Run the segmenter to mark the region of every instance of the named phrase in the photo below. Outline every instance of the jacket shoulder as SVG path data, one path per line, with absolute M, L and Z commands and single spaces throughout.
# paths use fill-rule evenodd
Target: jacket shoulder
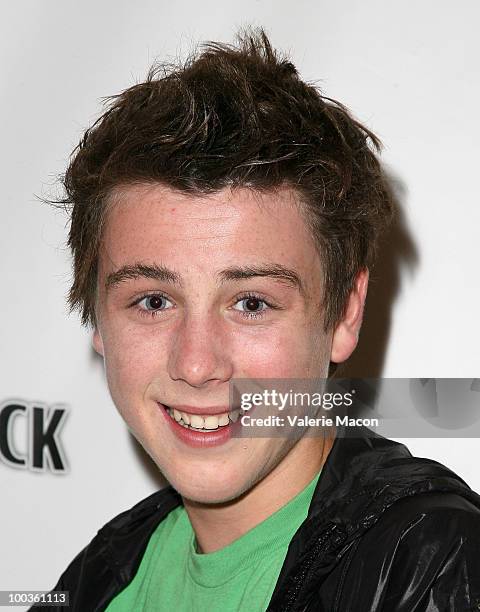
M 99 529 L 91 541 L 78 553 L 62 576 L 62 578 L 72 573 L 78 574 L 78 570 L 82 567 L 86 557 L 104 553 L 104 549 L 108 544 L 109 554 L 115 546 L 115 537 L 121 537 L 125 545 L 124 538 L 129 536 L 136 538 L 143 535 L 149 537 L 152 526 L 158 524 L 170 510 L 179 503 L 180 497 L 173 488 L 169 486 L 150 495 L 136 503 L 130 508 L 113 517 Z
M 381 518 L 354 543 L 350 552 L 339 593 L 340 610 L 388 610 L 394 612 L 417 610 L 469 610 L 480 601 L 480 572 L 478 568 L 478 556 L 480 549 L 480 508 L 458 493 L 431 492 L 402 498 L 386 509 Z
M 152 494 L 114 517 L 101 527 L 90 543 L 79 552 L 62 574 L 53 590 L 70 591 L 70 607 L 66 608 L 71 612 L 90 610 L 101 610 L 115 594 L 121 590 L 132 578 L 140 562 L 151 535 L 158 524 L 172 509 L 181 503 L 180 495 L 170 486 Z M 51 610 L 58 612 L 64 608 L 57 607 Z M 42 612 L 47 609 L 42 607 Z

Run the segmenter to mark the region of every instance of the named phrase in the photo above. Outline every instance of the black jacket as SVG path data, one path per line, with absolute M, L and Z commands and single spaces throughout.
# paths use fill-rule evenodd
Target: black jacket
M 480 610 L 480 497 L 450 470 L 431 460 L 412 457 L 406 447 L 361 428 L 337 438 L 321 473 L 306 519 L 292 540 L 267 611 L 340 612 L 436 612 Z M 177 492 L 169 487 L 150 496 L 106 524 L 87 547 L 75 558 L 61 577 L 55 589 L 70 591 L 70 608 L 51 608 L 73 612 L 91 612 L 105 609 L 110 600 L 131 581 L 139 565 L 150 536 L 158 524 L 182 500 Z

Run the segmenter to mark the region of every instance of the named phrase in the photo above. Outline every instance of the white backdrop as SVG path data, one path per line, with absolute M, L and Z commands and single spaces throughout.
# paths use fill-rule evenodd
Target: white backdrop
M 393 284 L 390 274 L 384 299 L 392 305 L 381 325 L 388 342 L 379 372 L 388 377 L 474 377 L 479 375 L 479 246 L 480 211 L 477 186 L 480 138 L 477 113 L 480 106 L 478 73 L 480 5 L 475 0 L 453 1 L 423 0 L 413 3 L 376 0 L 297 1 L 231 0 L 199 2 L 148 0 L 136 4 L 125 0 L 19 0 L 3 4 L 0 27 L 1 95 L 0 101 L 2 182 L 0 267 L 1 279 L 0 403 L 12 399 L 32 405 L 64 404 L 70 410 L 60 435 L 70 469 L 65 475 L 14 468 L 0 461 L 1 505 L 0 538 L 0 589 L 50 589 L 71 558 L 87 543 L 105 521 L 156 489 L 160 483 L 150 462 L 133 443 L 108 394 L 100 360 L 92 353 L 89 336 L 75 315 L 68 318 L 65 299 L 71 276 L 64 215 L 39 203 L 35 196 L 51 193 L 55 175 L 64 170 L 69 153 L 100 110 L 100 97 L 116 93 L 142 79 L 153 59 L 185 55 L 197 41 L 209 40 L 231 41 L 237 27 L 248 24 L 264 26 L 276 47 L 289 51 L 304 78 L 318 81 L 326 94 L 342 101 L 385 142 L 384 159 L 397 183 L 405 222 L 397 238 L 398 248 L 408 255 Z M 474 488 L 480 491 L 477 440 L 416 440 L 407 441 L 413 453 L 438 459 L 459 473 Z M 367 329 L 354 371 L 364 373 L 379 342 Z M 26 448 L 27 418 L 19 413 L 12 432 L 17 450 Z M 382 293 L 381 277 L 376 291 Z

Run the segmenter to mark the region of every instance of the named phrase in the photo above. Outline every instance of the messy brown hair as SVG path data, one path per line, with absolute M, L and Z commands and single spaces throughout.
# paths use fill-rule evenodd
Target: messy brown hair
M 146 80 L 108 99 L 107 111 L 86 131 L 73 153 L 63 180 L 65 198 L 61 200 L 71 215 L 68 244 L 72 251 L 74 276 L 68 299 L 71 310 L 80 309 L 83 324 L 97 325 L 95 315 L 98 251 L 107 212 L 107 201 L 114 188 L 139 183 L 159 183 L 192 195 L 214 193 L 226 187 L 246 187 L 260 191 L 273 190 L 281 186 L 291 187 L 297 194 L 324 264 L 325 310 L 325 329 L 333 327 L 343 314 L 348 295 L 358 272 L 372 265 L 378 235 L 391 218 L 393 209 L 385 177 L 376 154 L 381 146 L 376 136 L 352 117 L 343 105 L 322 95 L 318 88 L 301 80 L 291 61 L 273 49 L 264 31 L 260 29 L 239 34 L 237 46 L 210 42 L 181 65 L 156 64 L 150 71 Z

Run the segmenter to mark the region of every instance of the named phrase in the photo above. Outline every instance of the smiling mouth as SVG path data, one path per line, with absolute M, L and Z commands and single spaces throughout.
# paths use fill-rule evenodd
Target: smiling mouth
M 235 423 L 244 412 L 242 409 L 238 409 L 220 414 L 214 415 L 202 415 L 187 413 L 163 405 L 166 411 L 172 419 L 185 428 L 197 431 L 202 431 L 209 432 L 221 429 L 228 426 L 231 423 Z

